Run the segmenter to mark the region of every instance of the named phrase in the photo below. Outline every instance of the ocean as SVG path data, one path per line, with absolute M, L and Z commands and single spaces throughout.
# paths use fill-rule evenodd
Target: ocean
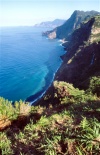
M 57 70 L 60 66 L 62 62 L 60 56 L 64 54 L 65 53 L 63 48 L 60 44 L 59 40 L 55 39 L 56 40 L 51 40 L 47 38 L 42 36 L 42 32 L 47 30 L 46 28 L 26 27 L 1 27 L 0 30 L 0 96 L 12 101 L 26 100 L 32 103 L 33 102 L 40 98 L 50 85 L 54 77 L 54 75 Z

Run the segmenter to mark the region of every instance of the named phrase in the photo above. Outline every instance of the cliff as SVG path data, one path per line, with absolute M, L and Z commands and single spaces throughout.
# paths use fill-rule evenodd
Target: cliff
M 77 88 L 86 90 L 89 88 L 90 80 L 95 77 L 100 78 L 100 15 L 96 15 L 96 16 L 89 18 L 91 19 L 85 20 L 79 25 L 81 26 L 77 28 L 71 33 L 69 41 L 68 41 L 63 44 L 65 51 L 66 49 L 66 54 L 62 56 L 63 62 L 61 66 L 57 72 L 55 76 L 54 82 L 55 81 L 59 81 L 71 83 Z M 54 97 L 55 92 L 56 92 L 54 84 L 52 84 L 50 88 L 49 88 L 47 92 L 44 96 L 37 104 L 43 105 L 47 105 L 51 103 L 55 104 L 60 102 L 61 101 L 56 101 Z M 100 95 L 100 82 L 99 80 L 98 85 L 97 91 L 96 93 Z M 64 88 L 62 88 L 62 89 L 64 93 Z M 46 100 L 44 99 L 47 98 Z
M 93 17 L 88 21 L 80 25 L 80 28 L 78 28 L 74 31 L 70 37 L 70 41 L 63 44 L 65 47 L 67 51 L 65 55 L 63 57 L 63 63 L 60 68 L 56 75 L 55 79 L 57 80 L 66 81 L 74 84 L 74 86 L 85 89 L 88 87 L 87 82 L 91 76 L 100 76 L 100 54 L 100 15 Z
M 69 36 L 78 26 L 79 28 L 82 21 L 90 19 L 91 17 L 95 15 L 100 14 L 99 12 L 95 11 L 88 11 L 86 12 L 77 10 L 75 11 L 74 11 L 70 18 L 62 25 L 58 27 L 57 27 L 54 29 L 50 31 L 44 32 L 43 35 L 45 35 L 49 37 L 51 39 L 59 38 L 60 39 L 67 39 L 68 41 L 69 37 Z

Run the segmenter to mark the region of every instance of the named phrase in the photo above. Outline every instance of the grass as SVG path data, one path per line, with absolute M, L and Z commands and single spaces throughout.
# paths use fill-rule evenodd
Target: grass
M 44 107 L 40 106 L 34 106 L 30 107 L 29 105 L 24 103 L 21 101 L 15 103 L 15 106 L 12 106 L 12 103 L 7 100 L 0 98 L 0 106 L 1 110 L 0 117 L 2 119 L 4 115 L 11 123 L 4 128 L 0 133 L 0 153 L 3 155 L 61 155 L 88 155 L 92 154 L 99 155 L 100 149 L 100 100 L 97 96 L 92 93 L 94 88 L 97 87 L 98 81 L 96 78 L 92 78 L 90 84 L 90 89 L 86 92 L 73 87 L 73 85 L 65 82 L 61 82 L 55 81 L 54 85 L 55 89 L 55 93 L 57 94 L 55 98 L 59 98 L 57 103 L 53 106 Z M 94 85 L 94 80 L 95 81 L 95 87 Z M 91 93 L 90 91 L 91 87 Z

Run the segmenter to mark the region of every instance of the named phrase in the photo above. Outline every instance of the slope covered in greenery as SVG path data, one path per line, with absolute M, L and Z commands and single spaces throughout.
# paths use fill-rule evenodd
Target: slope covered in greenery
M 85 154 L 90 155 L 91 154 L 99 155 L 100 149 L 100 100 L 99 95 L 97 98 L 98 87 L 100 91 L 99 83 L 100 85 L 100 80 L 95 77 L 91 80 L 90 85 L 88 91 L 80 90 L 75 88 L 70 84 L 65 82 L 55 81 L 54 84 L 54 90 L 55 88 L 53 99 L 54 103 L 50 104 L 52 100 L 50 96 L 44 96 L 44 102 L 48 103 L 48 107 L 42 106 L 33 106 L 31 107 L 27 104 L 20 102 L 18 107 L 18 101 L 13 108 L 12 103 L 0 97 L 0 104 L 2 112 L 0 115 L 0 130 L 1 128 L 0 137 L 0 153 L 3 155 L 43 155 L 81 155 Z M 2 119 L 6 118 L 6 120 L 3 120 L 4 122 L 9 121 L 10 123 L 2 129 Z

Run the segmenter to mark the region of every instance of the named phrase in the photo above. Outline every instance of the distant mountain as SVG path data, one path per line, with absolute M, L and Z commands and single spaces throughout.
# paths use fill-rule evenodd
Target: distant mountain
M 75 10 L 69 19 L 62 25 L 50 31 L 44 32 L 43 35 L 45 35 L 52 39 L 57 38 L 62 39 L 66 39 L 66 37 L 68 41 L 68 38 L 71 34 L 76 28 L 80 27 L 80 25 L 85 19 L 85 21 L 89 19 L 93 16 L 100 14 L 99 12 L 95 11 L 88 11 L 84 12 L 84 11 Z
M 36 27 L 47 27 L 54 28 L 62 25 L 62 23 L 63 25 L 66 20 L 60 19 L 55 19 L 54 21 L 50 21 L 44 22 L 37 24 L 33 25 Z

